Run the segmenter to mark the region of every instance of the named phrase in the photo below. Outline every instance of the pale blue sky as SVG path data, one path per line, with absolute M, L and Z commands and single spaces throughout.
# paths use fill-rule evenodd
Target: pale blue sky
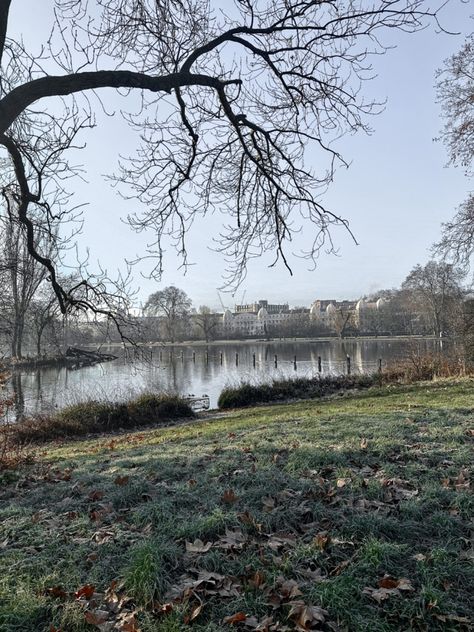
M 353 298 L 375 290 L 399 285 L 414 265 L 428 261 L 430 245 L 439 238 L 441 222 L 450 218 L 469 190 L 469 183 L 460 170 L 445 167 L 447 155 L 442 144 L 433 142 L 440 129 L 439 107 L 435 104 L 434 73 L 444 59 L 460 47 L 466 34 L 472 31 L 472 4 L 452 0 L 443 11 L 442 23 L 448 30 L 462 32 L 460 36 L 437 34 L 432 29 L 413 35 L 391 32 L 383 43 L 398 45 L 396 49 L 373 60 L 378 77 L 365 86 L 369 96 L 388 99 L 385 111 L 371 121 L 374 131 L 371 136 L 360 135 L 342 139 L 337 147 L 352 164 L 349 170 L 340 169 L 323 202 L 348 220 L 360 244 L 356 247 L 341 229 L 334 234 L 340 252 L 338 257 L 322 254 L 316 270 L 308 271 L 306 261 L 293 259 L 294 276 L 290 277 L 284 267 L 268 268 L 271 258 L 251 262 L 247 279 L 237 294 L 238 300 L 246 289 L 246 301 L 262 298 L 277 302 L 287 301 L 294 305 L 307 304 L 317 298 Z M 119 117 L 107 118 L 99 116 L 98 126 L 87 138 L 88 185 L 78 186 L 78 201 L 89 201 L 90 205 L 86 212 L 86 227 L 80 242 L 82 247 L 90 247 L 91 260 L 100 259 L 111 271 L 120 265 L 124 256 L 133 257 L 143 249 L 144 238 L 133 234 L 119 220 L 132 206 L 120 199 L 101 178 L 101 173 L 113 171 L 118 153 L 128 154 L 134 142 L 133 134 L 125 130 Z M 222 257 L 208 250 L 208 234 L 218 220 L 210 218 L 196 227 L 189 239 L 189 259 L 194 263 L 185 276 L 176 268 L 180 263 L 169 248 L 165 262 L 166 271 L 161 286 L 173 284 L 183 288 L 190 296 L 196 306 L 204 303 L 218 307 L 216 290 L 221 284 Z M 37 0 L 15 0 L 13 26 L 22 30 L 26 37 L 37 41 L 48 22 L 48 14 Z M 140 296 L 144 301 L 148 294 L 160 287 L 156 282 L 140 278 Z M 116 101 L 110 90 L 105 100 L 112 108 Z M 230 305 L 235 301 L 227 295 L 223 300 Z

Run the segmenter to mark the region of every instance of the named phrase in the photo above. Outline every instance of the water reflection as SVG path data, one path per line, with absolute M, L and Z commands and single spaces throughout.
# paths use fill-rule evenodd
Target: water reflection
M 220 391 L 227 385 L 235 384 L 242 380 L 258 381 L 293 375 L 309 376 L 318 374 L 318 358 L 321 358 L 322 373 L 340 374 L 347 371 L 347 355 L 351 360 L 351 371 L 356 372 L 372 372 L 378 369 L 379 358 L 386 363 L 414 352 L 429 353 L 439 348 L 437 341 L 427 339 L 414 341 L 373 339 L 344 341 L 258 342 L 223 345 L 198 345 L 148 349 L 139 355 L 124 352 L 118 359 L 112 362 L 72 371 L 62 367 L 47 367 L 13 374 L 9 385 L 16 402 L 15 418 L 19 418 L 25 413 L 46 412 L 88 398 L 124 399 L 144 390 L 200 396 L 206 394 L 210 396 L 211 407 L 215 407 Z M 117 349 L 111 348 L 109 352 L 117 354 Z

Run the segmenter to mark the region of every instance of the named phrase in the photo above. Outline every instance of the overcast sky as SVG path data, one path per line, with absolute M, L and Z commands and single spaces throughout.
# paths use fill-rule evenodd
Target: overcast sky
M 374 134 L 345 137 L 337 147 L 352 164 L 348 170 L 339 169 L 331 188 L 324 198 L 325 205 L 349 220 L 359 245 L 355 245 L 340 228 L 334 235 L 340 256 L 322 254 L 315 270 L 310 271 L 306 261 L 293 259 L 293 278 L 283 267 L 269 268 L 271 257 L 252 261 L 246 281 L 234 297 L 222 295 L 227 306 L 240 301 L 244 290 L 246 302 L 261 298 L 298 305 L 308 304 L 317 298 L 356 298 L 366 293 L 399 285 L 414 265 L 428 261 L 430 245 L 439 238 L 441 222 L 449 220 L 469 190 L 469 183 L 462 172 L 446 165 L 447 154 L 443 144 L 433 141 L 441 127 L 439 107 L 435 102 L 434 74 L 445 58 L 459 49 L 465 37 L 472 29 L 472 4 L 452 0 L 442 13 L 443 27 L 462 34 L 450 36 L 430 29 L 413 35 L 391 32 L 384 42 L 398 47 L 373 61 L 378 76 L 365 87 L 369 96 L 387 100 L 385 112 L 371 119 Z M 124 256 L 131 258 L 143 251 L 146 238 L 135 235 L 119 220 L 132 209 L 131 204 L 120 199 L 103 179 L 101 174 L 113 171 L 119 153 L 127 154 L 134 141 L 131 133 L 124 131 L 119 117 L 98 117 L 98 126 L 88 138 L 88 148 L 85 157 L 88 167 L 86 185 L 77 185 L 77 201 L 90 201 L 86 214 L 86 227 L 80 245 L 90 248 L 92 260 L 100 259 L 111 271 L 121 265 Z M 185 289 L 196 306 L 206 304 L 219 307 L 216 289 L 222 285 L 223 258 L 209 250 L 208 233 L 217 230 L 219 219 L 210 217 L 191 234 L 189 241 L 189 259 L 193 264 L 185 275 L 178 269 L 179 261 L 170 248 L 165 259 L 166 270 L 161 284 L 145 279 L 137 279 L 140 289 L 138 302 L 157 289 L 172 284 Z M 48 26 L 48 14 L 37 0 L 15 0 L 12 26 L 33 41 L 39 41 Z M 110 104 L 114 105 L 114 95 L 108 94 Z

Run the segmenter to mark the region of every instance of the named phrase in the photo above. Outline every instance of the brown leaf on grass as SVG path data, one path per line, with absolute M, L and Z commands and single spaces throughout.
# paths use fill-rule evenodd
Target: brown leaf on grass
M 369 587 L 364 588 L 362 592 L 370 596 L 379 603 L 386 600 L 391 596 L 400 596 L 404 593 L 409 592 L 413 592 L 414 588 L 409 579 L 405 578 L 396 579 L 388 575 L 386 575 L 378 581 L 378 588 L 376 589 Z
M 97 610 L 85 610 L 84 617 L 88 624 L 96 626 L 100 626 L 108 620 L 109 616 L 109 612 L 105 610 L 95 609 Z
M 400 578 L 398 581 L 397 585 L 397 589 L 403 592 L 414 592 L 415 590 L 410 580 L 406 578 Z
M 302 601 L 295 601 L 289 604 L 291 607 L 288 617 L 294 621 L 297 632 L 305 632 L 319 628 L 323 624 L 325 623 L 325 618 L 329 613 L 325 610 L 317 606 L 307 605 Z
M 46 594 L 54 598 L 64 599 L 68 597 L 68 593 L 61 587 L 60 586 L 57 586 L 46 589 Z
M 188 482 L 188 486 L 191 488 L 196 486 L 197 485 L 197 481 L 194 479 L 189 479 Z
M 317 547 L 322 551 L 326 550 L 330 544 L 331 542 L 331 538 L 327 531 L 323 531 L 319 533 L 314 537 L 314 542 Z
M 76 599 L 79 599 L 83 597 L 87 600 L 91 599 L 95 591 L 95 586 L 88 584 L 87 584 L 78 589 L 74 594 Z
M 336 484 L 337 488 L 341 488 L 345 487 L 350 480 L 349 478 L 338 478 L 336 482 Z
M 279 549 L 289 547 L 294 547 L 296 543 L 295 536 L 288 534 L 284 534 L 280 535 L 276 534 L 273 534 L 268 537 L 267 545 L 271 550 L 275 551 L 279 551 Z
M 228 550 L 241 550 L 248 539 L 246 535 L 239 529 L 231 530 L 226 528 L 226 534 L 220 537 L 218 542 L 214 546 L 221 549 Z
M 136 618 L 136 614 L 137 613 L 133 612 L 120 615 L 114 627 L 120 632 L 141 632 L 138 626 L 138 622 Z
M 230 625 L 233 625 L 246 621 L 247 617 L 245 613 L 243 612 L 238 612 L 233 615 L 226 617 L 223 619 L 223 623 Z
M 413 488 L 413 486 L 409 481 L 398 478 L 392 478 L 390 479 L 382 479 L 381 482 L 382 486 L 386 489 L 385 499 L 389 502 L 394 502 L 411 499 L 419 494 L 418 490 Z
M 360 447 L 363 451 L 364 450 L 368 448 L 368 439 L 366 438 L 362 438 L 360 442 Z
M 248 580 L 248 584 L 254 588 L 261 588 L 265 583 L 265 576 L 261 571 L 257 570 Z
M 203 553 L 208 552 L 211 548 L 213 544 L 210 542 L 204 543 L 201 539 L 196 539 L 193 543 L 186 541 L 185 543 L 186 551 L 189 553 Z
M 256 529 L 260 534 L 262 530 L 262 525 L 261 523 L 257 523 L 255 519 L 250 513 L 247 509 L 245 512 L 239 513 L 237 515 L 238 520 L 244 524 L 251 526 Z
M 118 475 L 114 480 L 114 484 L 120 486 L 125 486 L 129 481 L 129 476 L 126 475 L 122 476 Z
M 278 622 L 275 623 L 272 616 L 265 617 L 260 621 L 254 616 L 250 616 L 252 617 L 248 617 L 244 623 L 244 628 L 252 630 L 256 632 L 286 632 L 290 630 L 287 626 L 283 626 Z
M 467 489 L 470 487 L 469 472 L 467 469 L 462 469 L 464 470 L 461 470 L 458 476 L 454 481 L 454 485 L 455 489 L 459 490 L 462 489 Z
M 231 504 L 235 503 L 238 499 L 238 497 L 237 497 L 232 489 L 227 489 L 229 490 L 225 490 L 223 496 L 221 497 L 221 501 L 227 504 Z
M 399 580 L 395 579 L 392 577 L 388 575 L 386 575 L 378 581 L 378 584 L 379 588 L 391 589 L 399 587 L 398 586 Z

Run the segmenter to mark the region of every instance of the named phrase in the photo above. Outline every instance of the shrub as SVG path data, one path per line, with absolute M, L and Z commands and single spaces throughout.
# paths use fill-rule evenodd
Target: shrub
M 472 368 L 466 368 L 465 363 L 457 357 L 452 357 L 439 354 L 424 354 L 412 353 L 406 358 L 393 362 L 385 369 L 380 377 L 381 383 L 392 383 L 396 382 L 409 383 L 420 381 L 429 381 L 439 377 L 460 377 L 472 372 Z
M 274 380 L 270 383 L 252 384 L 245 382 L 236 387 L 227 387 L 221 392 L 218 402 L 218 407 L 223 409 L 243 407 L 263 403 L 292 399 L 313 399 L 352 389 L 367 388 L 375 384 L 375 377 L 368 375 L 355 375 L 353 376 L 320 376 L 312 378 L 302 378 Z
M 179 397 L 171 395 L 158 395 L 146 394 L 125 403 L 116 403 L 91 400 L 64 408 L 56 414 L 47 416 L 43 415 L 27 418 L 12 427 L 12 435 L 17 443 L 23 443 L 31 441 L 38 442 L 73 436 L 82 436 L 93 433 L 100 433 L 155 424 L 181 418 L 193 418 L 195 414 L 188 403 Z

